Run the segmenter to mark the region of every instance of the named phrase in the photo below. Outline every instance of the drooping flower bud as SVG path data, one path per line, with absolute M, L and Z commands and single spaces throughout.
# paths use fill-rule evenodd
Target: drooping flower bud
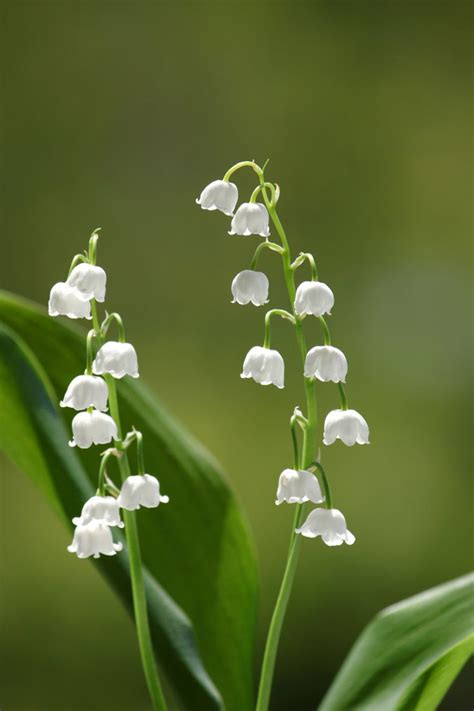
M 120 507 L 132 511 L 138 509 L 142 506 L 148 508 L 158 507 L 160 503 L 169 503 L 169 497 L 165 495 L 161 495 L 159 481 L 154 477 L 148 474 L 127 477 L 122 486 L 118 501 Z
M 64 282 L 58 282 L 51 288 L 48 305 L 48 314 L 53 317 L 61 315 L 66 316 L 72 319 L 82 318 L 91 319 L 91 311 L 90 302 L 81 298 L 77 289 Z
M 267 276 L 262 272 L 251 270 L 243 270 L 236 275 L 232 282 L 231 289 L 233 297 L 233 303 L 237 303 L 244 306 L 250 302 L 256 306 L 260 306 L 268 303 L 269 282 Z
M 250 349 L 245 358 L 241 378 L 252 378 L 256 382 L 263 385 L 273 384 L 280 389 L 284 387 L 284 361 L 280 353 L 275 350 L 259 346 L 255 346 Z
M 231 225 L 230 235 L 259 235 L 266 238 L 270 235 L 269 226 L 269 217 L 268 212 L 264 204 L 260 203 L 241 203 L 232 220 Z
M 92 412 L 80 412 L 72 419 L 72 425 L 73 439 L 68 443 L 72 447 L 77 446 L 82 449 L 88 448 L 94 444 L 106 444 L 117 438 L 117 427 L 115 422 L 112 417 L 96 410 Z
M 195 202 L 200 205 L 202 209 L 213 211 L 214 210 L 219 210 L 228 216 L 232 216 L 238 199 L 238 190 L 236 185 L 227 181 L 221 180 L 215 180 L 205 187 L 200 196 Z
M 355 536 L 347 529 L 344 515 L 338 509 L 331 509 L 317 508 L 311 512 L 301 527 L 296 529 L 295 532 L 309 538 L 313 538 L 320 536 L 325 544 L 329 546 L 338 546 L 345 542 L 346 544 L 351 545 L 355 542 Z
M 72 544 L 68 547 L 68 551 L 76 554 L 78 558 L 82 559 L 90 557 L 99 558 L 101 554 L 108 556 L 112 556 L 121 551 L 123 546 L 121 542 L 114 543 L 110 527 L 101 521 L 92 520 L 84 525 L 78 525 L 75 530 Z
M 81 375 L 75 377 L 69 385 L 63 399 L 60 403 L 60 407 L 69 407 L 79 411 L 92 407 L 98 410 L 103 411 L 107 410 L 108 390 L 106 382 L 101 378 L 89 375 Z
M 345 382 L 348 368 L 347 359 L 342 351 L 332 346 L 317 346 L 310 349 L 306 356 L 304 374 L 306 378 L 316 378 L 324 382 L 331 381 L 335 383 L 340 382 Z
M 92 365 L 93 372 L 98 375 L 107 373 L 118 379 L 122 378 L 126 375 L 136 378 L 139 378 L 137 356 L 135 349 L 131 344 L 114 341 L 107 341 L 99 350 Z
M 105 298 L 106 284 L 106 273 L 101 267 L 82 262 L 73 268 L 67 279 L 67 284 L 77 289 L 79 297 L 88 301 L 93 298 L 99 302 L 104 302 Z
M 369 429 L 366 421 L 361 414 L 354 410 L 350 409 L 347 410 L 337 409 L 328 413 L 325 420 L 324 427 L 324 437 L 323 441 L 325 445 L 333 444 L 337 439 L 341 439 L 343 443 L 348 446 L 352 446 L 356 443 L 361 444 L 369 444 Z
M 285 469 L 280 475 L 275 504 L 279 505 L 284 502 L 291 503 L 303 503 L 309 501 L 316 503 L 320 503 L 324 501 L 318 480 L 311 472 L 304 470 Z
M 87 500 L 83 506 L 81 516 L 71 519 L 76 526 L 82 525 L 83 527 L 92 521 L 96 521 L 108 526 L 116 526 L 122 528 L 125 524 L 121 521 L 120 514 L 120 507 L 117 499 L 111 496 L 100 496 L 96 495 Z
M 299 316 L 312 315 L 319 317 L 325 314 L 330 314 L 332 308 L 334 304 L 334 295 L 328 285 L 318 281 L 305 281 L 298 285 L 295 298 L 295 311 Z

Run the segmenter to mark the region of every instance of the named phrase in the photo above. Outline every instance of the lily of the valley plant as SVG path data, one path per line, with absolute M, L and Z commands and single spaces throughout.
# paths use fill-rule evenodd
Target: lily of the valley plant
M 112 445 L 98 456 L 97 493 L 83 504 L 81 514 L 74 518 L 75 532 L 68 550 L 79 558 L 114 556 L 122 550 L 123 542 L 114 538 L 115 529 L 124 529 L 129 557 L 135 619 L 142 662 L 151 699 L 155 709 L 165 709 L 166 705 L 153 654 L 148 618 L 137 524 L 134 511 L 141 507 L 153 508 L 169 501 L 168 497 L 161 494 L 158 480 L 145 471 L 142 433 L 134 429 L 123 436 L 115 380 L 127 377 L 139 378 L 137 355 L 133 345 L 126 342 L 123 321 L 118 313 L 106 313 L 102 321 L 99 317 L 97 303 L 105 302 L 106 284 L 106 273 L 96 262 L 98 235 L 98 229 L 90 237 L 88 251 L 74 256 L 66 281 L 55 284 L 51 290 L 48 307 L 50 316 L 66 316 L 72 319 L 84 318 L 92 321 L 92 328 L 87 335 L 85 349 L 85 374 L 75 374 L 60 405 L 77 411 L 72 420 L 72 438 L 68 445 L 83 449 L 98 445 Z M 112 460 L 117 462 L 121 483 L 115 483 L 109 470 Z M 136 462 L 133 476 L 128 453 L 133 444 L 136 450 Z M 108 340 L 107 333 L 114 322 L 118 332 L 118 340 Z
M 325 415 L 323 445 L 332 445 L 338 438 L 347 446 L 369 443 L 368 424 L 359 412 L 349 408 L 344 385 L 348 369 L 347 358 L 340 349 L 332 345 L 330 331 L 325 316 L 331 314 L 335 301 L 331 287 L 320 281 L 314 255 L 302 252 L 293 260 L 287 236 L 276 211 L 280 193 L 279 185 L 266 181 L 263 169 L 253 161 L 243 161 L 230 168 L 221 180 L 215 180 L 205 187 L 196 202 L 205 210 L 218 210 L 232 218 L 229 235 L 255 236 L 264 238 L 256 248 L 249 267 L 236 275 L 231 284 L 233 304 L 263 306 L 269 301 L 269 280 L 263 272 L 257 270 L 257 265 L 264 249 L 280 255 L 291 309 L 273 308 L 266 312 L 263 342 L 250 348 L 244 360 L 241 376 L 263 385 L 273 384 L 278 388 L 284 388 L 285 363 L 279 351 L 271 347 L 271 320 L 276 317 L 285 319 L 293 326 L 301 359 L 306 403 L 304 409 L 296 406 L 290 418 L 290 429 L 293 447 L 293 466 L 284 468 L 279 478 L 275 503 L 294 505 L 295 511 L 286 566 L 270 625 L 262 665 L 256 711 L 266 711 L 269 703 L 280 634 L 295 574 L 301 537 L 320 538 L 327 546 L 353 545 L 356 537 L 348 530 L 344 514 L 334 504 L 327 475 L 321 461 L 317 432 L 316 381 L 337 383 L 341 406 Z M 258 184 L 248 200 L 238 207 L 238 187 L 229 180 L 239 169 L 250 167 L 258 177 Z M 306 264 L 310 267 L 310 280 L 297 281 L 298 270 Z M 310 320 L 310 349 L 307 344 L 302 322 Z M 315 343 L 317 333 L 313 325 L 314 318 L 319 322 L 322 343 Z M 279 241 L 271 240 L 270 223 L 275 231 Z M 308 504 L 316 507 L 307 513 L 304 508 Z

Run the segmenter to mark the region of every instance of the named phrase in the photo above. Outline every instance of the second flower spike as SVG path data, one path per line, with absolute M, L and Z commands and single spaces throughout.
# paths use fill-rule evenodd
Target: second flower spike
M 280 389 L 284 387 L 284 361 L 281 355 L 278 351 L 264 347 L 258 346 L 254 346 L 247 354 L 244 361 L 241 378 L 251 378 L 256 382 L 263 385 L 273 384 Z
M 115 378 L 120 379 L 127 375 L 135 378 L 139 377 L 137 357 L 134 347 L 128 343 L 123 343 L 116 341 L 107 341 L 99 350 L 92 365 L 93 372 L 98 375 L 105 374 L 110 374 Z
M 264 273 L 252 270 L 243 270 L 236 275 L 232 281 L 231 290 L 233 298 L 233 303 L 237 303 L 241 305 L 245 305 L 251 302 L 254 306 L 260 306 L 268 303 L 269 283 L 268 279 Z

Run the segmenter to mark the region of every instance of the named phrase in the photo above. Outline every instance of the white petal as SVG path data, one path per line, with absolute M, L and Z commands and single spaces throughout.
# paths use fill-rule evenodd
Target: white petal
M 99 350 L 92 365 L 93 372 L 98 375 L 108 373 L 118 379 L 122 378 L 127 375 L 135 378 L 139 378 L 137 356 L 134 347 L 128 343 L 122 343 L 115 341 L 107 341 Z

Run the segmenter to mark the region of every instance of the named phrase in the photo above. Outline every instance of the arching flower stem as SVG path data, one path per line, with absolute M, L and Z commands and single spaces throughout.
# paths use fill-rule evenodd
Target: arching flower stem
M 271 309 L 266 313 L 265 318 L 265 333 L 263 347 L 266 348 L 270 348 L 271 340 L 271 316 L 279 316 L 282 318 L 291 321 L 294 325 L 295 321 L 295 317 L 287 311 L 280 309 Z
M 275 207 L 279 199 L 280 193 L 279 185 L 268 182 L 263 182 L 255 188 L 251 195 L 249 202 L 251 203 L 255 203 L 259 193 L 266 188 L 270 189 L 271 194 L 271 198 L 270 202 Z
M 322 315 L 321 317 L 320 315 L 319 320 L 322 325 L 324 334 L 324 345 L 331 345 L 331 337 L 329 328 L 325 319 Z
M 122 454 L 115 448 L 110 448 L 101 453 L 101 459 L 98 478 L 97 496 L 104 496 L 105 494 L 106 468 L 108 460 L 113 456 L 118 458 Z
M 340 393 L 341 405 L 341 409 L 346 410 L 348 409 L 348 402 L 344 386 L 342 382 L 338 382 L 338 388 Z
M 256 249 L 253 257 L 251 262 L 250 269 L 255 271 L 261 252 L 266 248 L 272 251 L 276 252 L 281 255 L 283 250 L 281 246 L 275 243 L 270 241 L 267 239 L 259 244 Z
M 85 374 L 90 376 L 92 373 L 93 351 L 93 341 L 96 337 L 96 333 L 94 329 L 92 329 L 87 333 L 86 342 L 86 369 Z
M 243 161 L 236 164 L 229 169 L 223 177 L 223 181 L 229 181 L 233 173 L 244 167 L 251 167 L 255 171 L 259 178 L 263 177 L 263 172 L 261 168 L 253 161 Z
M 112 312 L 114 313 L 107 314 L 105 318 L 100 326 L 99 331 L 101 339 L 105 337 L 112 321 L 115 321 L 117 325 L 119 342 L 125 343 L 125 331 L 122 318 L 117 312 Z
M 314 282 L 318 280 L 318 272 L 316 264 L 314 257 L 311 253 L 300 253 L 300 255 L 292 262 L 291 267 L 293 271 L 295 271 L 307 261 L 310 265 L 311 269 L 311 278 Z
M 74 268 L 76 266 L 80 263 L 87 263 L 88 261 L 88 257 L 84 254 L 77 254 L 73 257 L 68 273 L 68 277 Z
M 331 509 L 332 507 L 332 497 L 330 488 L 328 480 L 324 469 L 320 462 L 315 461 L 310 465 L 309 469 L 313 471 L 317 470 L 318 474 L 318 478 L 320 482 L 322 490 L 324 494 L 326 508 Z

